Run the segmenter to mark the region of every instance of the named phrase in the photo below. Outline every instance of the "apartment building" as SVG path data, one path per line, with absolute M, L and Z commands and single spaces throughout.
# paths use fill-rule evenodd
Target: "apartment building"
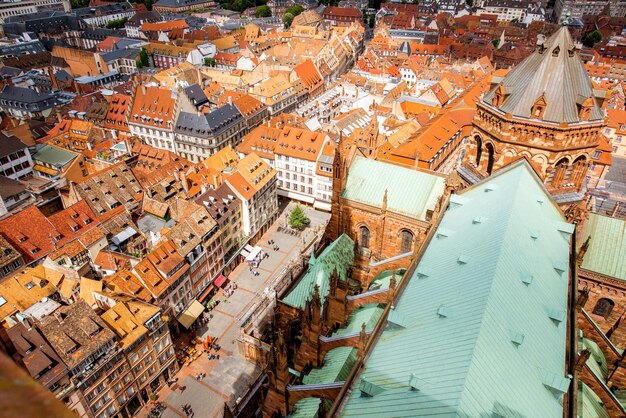
M 221 236 L 220 240 L 222 244 L 224 257 L 225 261 L 228 262 L 236 250 L 238 250 L 242 242 L 243 233 L 242 226 L 242 209 L 241 200 L 237 198 L 231 188 L 226 183 L 222 183 L 220 186 L 214 189 L 209 189 L 204 193 L 194 200 L 195 202 L 202 206 L 209 214 L 218 225 L 218 232 Z
M 152 301 L 161 308 L 164 314 L 176 317 L 184 311 L 193 299 L 191 282 L 189 274 L 189 265 L 184 258 L 178 252 L 175 244 L 168 240 L 155 247 L 150 254 L 134 267 L 132 272 L 146 289 Z
M 196 113 L 180 112 L 174 128 L 176 153 L 193 162 L 199 162 L 214 154 L 226 146 L 236 146 L 247 131 L 247 121 L 233 104 L 228 104 L 204 114 Z
M 296 107 L 297 101 L 296 91 L 286 75 L 278 75 L 262 82 L 253 88 L 250 94 L 267 106 L 269 115 L 272 116 L 293 111 Z
M 239 161 L 236 166 L 236 172 L 228 169 L 224 172 L 230 175 L 224 180 L 242 202 L 242 225 L 244 235 L 254 241 L 267 231 L 278 216 L 277 181 L 277 172 L 256 154 L 250 154 Z
M 0 3 L 0 18 L 5 19 L 12 16 L 18 16 L 40 12 L 52 11 L 63 12 L 69 12 L 71 8 L 69 0 L 23 0 L 18 2 L 4 2 Z
M 117 337 L 119 346 L 128 363 L 140 396 L 139 400 L 142 405 L 148 402 L 151 395 L 155 393 L 171 379 L 179 369 L 167 323 L 163 321 L 160 308 L 125 295 L 98 292 L 93 295 L 98 307 L 103 310 L 101 318 L 113 331 Z M 121 384 L 113 385 L 114 392 L 119 392 L 118 404 L 122 404 L 128 394 L 121 392 Z
M 255 154 L 259 156 L 277 171 L 277 179 L 278 195 L 303 202 L 325 210 L 330 210 L 330 203 L 331 191 L 326 189 L 328 182 L 328 177 L 324 171 L 329 161 L 332 168 L 332 155 L 323 155 L 322 150 L 332 140 L 325 134 L 288 126 L 280 128 L 275 128 L 262 125 L 247 135 L 237 149 L 241 156 Z M 335 150 L 329 146 L 326 151 Z
M 141 404 L 138 398 L 138 387 L 128 363 L 117 341 L 114 333 L 86 302 L 82 300 L 68 306 L 61 306 L 51 314 L 41 319 L 38 324 L 40 331 L 70 371 L 72 383 L 80 395 L 81 401 L 86 410 L 87 416 L 100 418 L 113 417 L 124 411 L 126 415 L 131 416 Z
M 175 140 L 173 130 L 174 123 L 177 118 L 176 95 L 175 90 L 163 89 L 156 87 L 147 87 L 142 85 L 137 88 L 129 117 L 129 126 L 131 135 L 140 138 L 142 142 L 157 148 L 175 151 Z
M 198 299 L 221 272 L 224 266 L 224 248 L 217 224 L 200 205 L 192 203 L 188 209 L 191 213 L 165 234 L 165 238 L 174 243 L 179 253 L 189 265 L 189 274 L 192 285 L 191 294 Z
M 0 174 L 14 180 L 19 180 L 32 174 L 33 170 L 33 162 L 29 151 L 27 145 L 22 142 L 16 137 L 12 135 L 0 134 Z

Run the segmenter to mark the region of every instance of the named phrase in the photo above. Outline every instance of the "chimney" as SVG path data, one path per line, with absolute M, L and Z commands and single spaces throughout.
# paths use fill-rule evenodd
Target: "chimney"
M 146 93 L 146 88 L 144 84 L 141 85 L 142 91 L 142 93 L 145 97 Z
M 189 192 L 189 188 L 186 171 L 183 171 L 182 173 L 181 180 L 183 188 L 186 191 L 184 192 Z
M 232 100 L 232 96 L 229 96 L 228 99 L 228 104 L 232 106 L 233 102 Z
M 179 174 L 178 169 L 177 169 L 173 171 L 173 175 L 176 180 L 176 181 L 180 182 L 180 178 Z
M 60 112 L 58 111 L 56 111 L 56 118 L 58 123 L 61 123 L 63 120 L 63 118 Z

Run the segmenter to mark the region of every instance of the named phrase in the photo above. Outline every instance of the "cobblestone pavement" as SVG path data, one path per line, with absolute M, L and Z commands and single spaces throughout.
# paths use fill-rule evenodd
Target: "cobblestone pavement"
M 212 311 L 213 317 L 206 326 L 197 334 L 202 337 L 210 335 L 218 338 L 218 343 L 221 347 L 219 360 L 209 360 L 205 354 L 187 366 L 183 366 L 176 376 L 179 383 L 172 389 L 167 386 L 158 392 L 158 400 L 165 403 L 168 408 L 162 413 L 162 418 L 176 418 L 185 416 L 180 407 L 184 404 L 190 404 L 195 418 L 214 417 L 221 417 L 224 409 L 224 403 L 233 396 L 242 396 L 246 390 L 256 379 L 259 373 L 257 366 L 245 360 L 238 352 L 236 342 L 240 332 L 237 319 L 247 308 L 258 292 L 263 290 L 269 283 L 271 277 L 298 254 L 302 238 L 277 231 L 278 227 L 285 223 L 286 217 L 293 204 L 288 204 L 279 218 L 257 244 L 262 247 L 270 256 L 263 260 L 258 268 L 259 276 L 254 276 L 245 263 L 238 266 L 229 276 L 230 280 L 236 282 L 238 287 L 228 299 L 220 293 L 216 297 L 223 301 Z M 330 214 L 303 207 L 311 220 L 311 227 L 323 224 L 329 220 Z M 273 240 L 280 250 L 276 251 L 268 244 L 268 240 Z M 206 373 L 206 377 L 201 381 L 196 381 L 195 376 L 201 373 Z M 139 417 L 147 417 L 150 407 L 145 407 Z M 181 393 L 177 388 L 179 384 L 187 388 Z M 309 228 L 304 234 L 311 233 Z

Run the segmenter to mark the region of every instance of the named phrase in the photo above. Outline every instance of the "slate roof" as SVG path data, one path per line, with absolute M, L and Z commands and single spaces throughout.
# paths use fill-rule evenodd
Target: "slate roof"
M 0 158 L 5 157 L 16 152 L 23 150 L 27 148 L 27 146 L 15 136 L 11 135 L 6 135 L 0 132 Z
M 525 118 L 531 118 L 531 110 L 535 103 L 543 96 L 547 104 L 542 120 L 557 123 L 563 122 L 574 123 L 580 121 L 578 108 L 580 103 L 590 97 L 593 101 L 593 108 L 589 120 L 599 121 L 603 119 L 603 113 L 597 104 L 594 98 L 593 86 L 582 62 L 575 51 L 574 43 L 566 27 L 562 27 L 544 43 L 545 51 L 541 47 L 509 72 L 504 78 L 501 83 L 484 96 L 483 103 L 492 104 L 495 91 L 501 84 L 505 88 L 505 98 L 502 104 L 498 107 L 502 112 Z
M 572 230 L 528 163 L 524 160 L 507 167 L 486 180 L 453 196 L 450 205 L 419 263 L 389 317 L 340 416 L 345 417 L 492 417 L 560 417 L 564 414 L 560 398 L 569 385 L 565 368 L 566 326 L 564 316 L 567 308 L 569 243 Z
M 319 292 L 322 304 L 329 292 L 329 279 L 332 272 L 337 271 L 341 280 L 347 280 L 347 269 L 352 265 L 354 258 L 354 242 L 347 234 L 343 234 L 327 247 L 323 251 L 317 259 L 312 255 L 309 264 L 308 270 L 282 301 L 289 305 L 303 309 L 307 301 L 313 297 L 315 285 L 319 286 Z
M 57 98 L 49 94 L 36 91 L 32 89 L 22 87 L 18 87 L 10 85 L 6 85 L 0 94 L 0 104 L 11 108 L 31 110 L 35 111 L 48 109 L 59 103 Z M 21 106 L 24 103 L 25 107 Z
M 387 192 L 387 210 L 425 220 L 427 210 L 434 210 L 438 199 L 444 193 L 445 182 L 443 178 L 435 175 L 379 161 L 357 156 L 351 164 L 348 174 L 345 188 L 343 192 L 343 198 L 363 203 L 377 207 L 382 207 L 385 191 Z
M 194 106 L 198 106 L 208 102 L 208 99 L 204 93 L 201 87 L 197 83 L 191 85 L 183 90 L 189 99 L 190 99 Z
M 181 112 L 177 121 L 174 132 L 195 137 L 207 138 L 211 135 L 216 136 L 238 123 L 242 121 L 243 117 L 235 106 L 228 104 L 217 109 L 209 113 L 200 115 L 186 112 Z
M 585 253 L 581 267 L 584 269 L 622 280 L 626 280 L 626 221 L 619 219 L 592 213 L 590 213 L 587 226 L 590 234 L 590 242 L 586 253 Z
M 140 48 L 127 48 L 125 49 L 115 49 L 112 51 L 100 54 L 102 58 L 106 62 L 110 62 L 115 60 L 124 58 L 133 60 L 136 59 L 140 52 Z

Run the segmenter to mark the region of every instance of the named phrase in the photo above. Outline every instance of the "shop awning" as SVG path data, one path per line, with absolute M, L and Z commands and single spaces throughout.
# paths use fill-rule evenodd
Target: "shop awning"
M 181 325 L 188 329 L 189 329 L 195 320 L 201 315 L 204 310 L 204 306 L 194 299 L 190 306 L 180 315 L 177 319 Z
M 223 275 L 221 274 L 214 280 L 213 284 L 216 286 L 220 287 L 223 285 L 227 278 Z
M 255 246 L 247 257 L 246 255 L 246 260 L 249 261 L 253 261 L 262 250 L 262 248 L 257 246 L 256 247 Z
M 213 284 L 210 284 L 207 288 L 198 299 L 199 299 L 200 302 L 203 302 L 206 297 L 212 292 L 215 287 Z
M 248 252 L 244 249 L 242 250 L 241 250 L 240 254 L 245 257 L 247 258 L 249 256 L 249 252 Z

